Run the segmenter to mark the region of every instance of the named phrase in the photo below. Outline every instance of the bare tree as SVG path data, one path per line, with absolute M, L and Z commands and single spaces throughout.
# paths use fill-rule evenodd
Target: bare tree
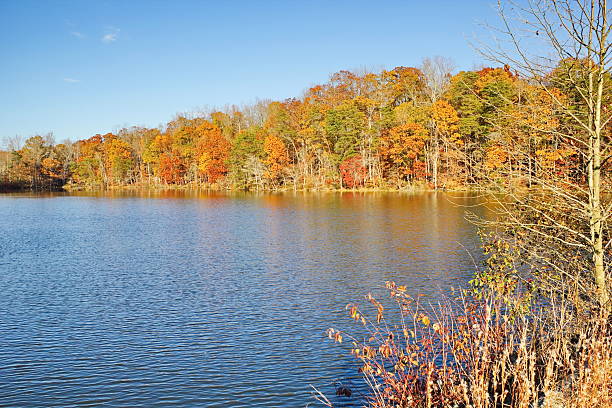
M 541 171 L 536 177 L 537 191 L 522 192 L 506 191 L 508 200 L 498 200 L 497 205 L 501 220 L 497 225 L 513 230 L 514 242 L 519 242 L 522 249 L 543 268 L 556 271 L 565 283 L 570 281 L 584 299 L 590 297 L 593 282 L 596 301 L 602 310 L 609 311 L 609 257 L 611 241 L 607 224 L 612 207 L 607 196 L 602 193 L 602 173 L 611 153 L 610 134 L 605 132 L 612 118 L 610 69 L 612 52 L 609 36 L 611 30 L 607 0 L 530 0 L 519 2 L 499 0 L 498 8 L 502 23 L 501 28 L 493 29 L 494 45 L 481 45 L 480 52 L 490 60 L 510 66 L 519 76 L 545 92 L 564 124 L 553 129 L 543 129 L 533 125 L 531 130 L 545 134 L 565 144 L 575 154 L 578 165 L 570 179 L 558 180 L 552 168 L 549 172 Z
M 425 77 L 426 87 L 426 91 L 431 103 L 434 103 L 439 100 L 447 89 L 449 85 L 452 73 L 456 67 L 455 63 L 450 58 L 439 56 L 435 56 L 431 58 L 424 58 L 421 66 L 421 70 Z
M 422 63 L 421 70 L 424 74 L 426 86 L 426 91 L 430 101 L 433 104 L 437 102 L 448 88 L 450 82 L 451 74 L 455 68 L 455 65 L 451 59 L 440 56 L 436 56 L 432 58 L 425 58 Z M 440 150 L 440 133 L 436 126 L 434 121 L 430 121 L 429 125 L 431 133 L 431 151 L 430 159 L 431 163 L 433 184 L 436 190 L 438 186 L 438 173 Z
M 23 137 L 19 135 L 14 135 L 16 136 L 6 138 L 5 142 L 7 150 L 10 151 L 17 151 L 21 149 L 23 147 L 24 139 Z
M 263 183 L 265 170 L 265 166 L 258 157 L 253 156 L 249 156 L 246 161 L 243 170 L 247 177 L 247 182 L 252 185 L 255 185 L 257 191 L 263 188 Z

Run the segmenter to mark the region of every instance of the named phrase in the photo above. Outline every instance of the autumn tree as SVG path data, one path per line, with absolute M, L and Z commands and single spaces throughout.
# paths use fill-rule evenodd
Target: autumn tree
M 180 159 L 185 170 L 186 181 L 196 181 L 199 173 L 198 152 L 199 135 L 197 129 L 205 120 L 201 118 L 189 119 L 183 116 L 178 116 L 175 120 L 168 123 L 166 132 L 170 134 L 172 142 L 172 152 L 175 157 Z
M 213 124 L 206 121 L 196 128 L 199 138 L 197 147 L 198 163 L 198 168 L 205 177 L 209 183 L 215 183 L 227 174 L 228 170 L 227 161 L 229 157 L 230 145 L 219 128 Z
M 387 101 L 388 105 L 395 106 L 408 102 L 414 105 L 418 104 L 424 98 L 425 92 L 425 79 L 422 71 L 416 68 L 410 67 L 397 67 L 389 71 L 383 71 L 381 74 L 381 81 Z
M 184 182 L 184 178 L 186 171 L 184 164 L 180 157 L 174 153 L 170 152 L 161 153 L 159 160 L 158 173 L 161 180 L 167 184 L 181 184 Z
M 160 171 L 161 160 L 163 155 L 170 152 L 172 148 L 172 140 L 171 135 L 166 132 L 162 133 L 158 131 L 146 146 L 142 154 L 142 161 L 146 167 L 148 176 L 152 174 L 161 178 Z
M 367 172 L 366 168 L 363 164 L 363 160 L 361 156 L 357 155 L 345 159 L 340 165 L 340 170 L 342 181 L 344 185 L 350 188 L 355 188 L 363 185 Z
M 75 181 L 82 184 L 107 186 L 107 176 L 105 172 L 103 149 L 102 145 L 104 138 L 102 135 L 98 134 L 88 139 L 79 141 L 78 143 L 79 155 L 75 164 Z
M 447 89 L 450 83 L 451 73 L 454 68 L 454 64 L 449 59 L 439 56 L 424 59 L 421 70 L 423 74 L 425 85 L 424 89 L 430 104 L 432 104 L 430 112 L 431 117 L 427 124 L 430 131 L 430 136 L 428 154 L 428 161 L 431 167 L 434 189 L 438 189 L 438 169 L 443 135 L 441 132 L 440 127 L 444 121 L 441 115 L 443 111 L 449 111 L 447 106 L 439 104 L 440 99 Z
M 451 155 L 455 160 L 459 159 L 456 153 L 460 151 L 462 143 L 458 125 L 459 120 L 458 115 L 454 108 L 445 100 L 439 98 L 431 107 L 430 125 L 432 130 L 432 139 L 434 140 L 432 148 L 434 150 L 432 164 L 432 177 L 435 190 L 438 186 L 438 164 L 440 151 L 444 151 L 444 159 L 448 165 L 451 160 Z
M 612 113 L 606 105 L 612 91 L 610 77 L 610 60 L 612 53 L 609 37 L 610 29 L 608 0 L 542 0 L 519 4 L 508 1 L 499 4 L 503 25 L 500 32 L 508 42 L 483 49 L 483 53 L 493 60 L 510 65 L 520 77 L 539 87 L 554 105 L 561 125 L 553 127 L 555 136 L 574 151 L 578 164 L 574 177 L 561 179 L 551 174 L 537 177 L 531 181 L 539 187 L 525 194 L 505 189 L 506 197 L 499 207 L 499 221 L 495 226 L 504 232 L 502 236 L 520 250 L 523 260 L 531 265 L 532 272 L 538 276 L 541 284 L 556 295 L 573 298 L 577 310 L 589 309 L 593 305 L 606 312 L 610 310 L 609 281 L 610 272 L 609 259 L 610 234 L 607 224 L 611 208 L 609 198 L 602 192 L 602 179 L 605 175 L 605 163 L 609 160 L 611 149 L 606 127 L 610 122 Z M 500 104 L 517 105 L 513 97 L 517 94 L 509 86 L 509 72 L 490 71 L 482 74 L 475 84 L 491 100 L 499 100 Z M 489 111 L 487 120 L 494 126 L 505 127 L 509 116 L 499 117 L 497 112 Z M 544 128 L 541 132 L 543 139 L 550 136 Z
M 156 128 L 150 128 L 133 126 L 133 127 L 121 129 L 117 134 L 118 138 L 128 143 L 133 154 L 134 166 L 133 172 L 135 177 L 137 177 L 141 183 L 153 173 L 153 169 L 151 167 L 151 163 L 157 160 L 147 161 L 144 157 L 152 152 L 147 148 L 151 145 L 152 141 L 160 135 L 160 129 Z M 148 159 L 153 159 L 150 155 Z M 156 157 L 159 158 L 159 153 Z
M 47 158 L 51 159 L 53 148 L 53 137 L 51 133 L 44 136 L 39 135 L 28 138 L 25 142 L 23 147 L 15 154 L 13 158 L 20 171 L 20 177 L 27 179 L 31 188 L 37 189 L 42 187 L 45 183 L 45 174 L 43 162 Z
M 266 169 L 265 177 L 274 185 L 276 185 L 282 177 L 284 171 L 285 171 L 288 164 L 288 153 L 285 145 L 279 137 L 272 135 L 268 135 L 264 140 L 263 149 L 265 157 L 264 162 Z
M 134 161 L 132 151 L 130 145 L 125 141 L 111 134 L 105 137 L 102 145 L 103 165 L 105 169 L 104 173 L 106 176 L 108 182 L 116 184 L 122 184 L 127 182 L 134 169 Z
M 380 152 L 386 167 L 387 174 L 392 175 L 399 180 L 408 179 L 406 180 L 422 179 L 425 175 L 424 163 L 422 159 L 424 152 L 425 144 L 428 138 L 428 133 L 423 125 L 416 123 L 409 123 L 391 128 L 383 137 L 381 141 Z

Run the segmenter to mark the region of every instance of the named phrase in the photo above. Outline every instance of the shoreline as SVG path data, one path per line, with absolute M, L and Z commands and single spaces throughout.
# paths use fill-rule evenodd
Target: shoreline
M 76 186 L 66 185 L 58 189 L 40 189 L 26 188 L 0 189 L 0 194 L 29 193 L 68 193 L 91 192 L 137 192 L 175 191 L 192 192 L 203 191 L 221 193 L 240 193 L 265 194 L 288 193 L 406 193 L 434 193 L 438 192 L 447 193 L 481 193 L 486 192 L 490 193 L 495 192 L 495 189 L 472 186 L 465 186 L 449 188 L 440 188 L 436 189 L 420 185 L 401 187 L 403 188 L 387 187 L 336 188 L 307 188 L 247 189 L 225 188 L 213 185 L 165 185 L 134 184 L 130 185 L 114 185 L 103 188 L 99 186 Z
M 88 186 L 67 184 L 62 187 L 62 191 L 74 192 L 77 191 L 111 191 L 134 190 L 152 191 L 161 190 L 179 190 L 190 191 L 203 190 L 219 192 L 249 192 L 253 193 L 257 192 L 266 193 L 289 192 L 455 192 L 488 191 L 493 191 L 493 189 L 480 187 L 476 185 L 455 185 L 452 187 L 439 187 L 437 190 L 423 183 L 408 185 L 401 187 L 384 186 L 374 187 L 344 188 L 329 187 L 325 188 L 315 187 L 304 187 L 296 188 L 292 186 L 276 188 L 246 189 L 227 187 L 217 184 L 152 184 L 144 183 L 142 184 L 134 184 L 112 185 L 104 187 L 92 185 Z

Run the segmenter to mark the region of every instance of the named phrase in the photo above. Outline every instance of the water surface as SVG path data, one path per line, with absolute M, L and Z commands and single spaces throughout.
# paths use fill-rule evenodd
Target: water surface
M 168 192 L 61 195 L 0 195 L 0 406 L 29 407 L 111 406 L 132 407 L 294 407 L 316 405 L 310 394 L 310 384 L 333 396 L 335 381 L 359 388 L 355 365 L 345 347 L 331 343 L 324 334 L 327 327 L 352 328 L 343 307 L 392 279 L 433 300 L 453 286 L 462 286 L 471 276 L 479 250 L 474 227 L 464 220 L 465 208 L 456 204 L 476 204 L 476 198 L 439 194 L 330 194 L 226 195 L 172 191 Z M 351 406 L 352 402 L 335 397 L 338 406 Z

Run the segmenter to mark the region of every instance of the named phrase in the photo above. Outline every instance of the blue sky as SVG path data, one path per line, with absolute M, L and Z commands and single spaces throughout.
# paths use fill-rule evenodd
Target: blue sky
M 75 140 L 133 125 L 154 127 L 168 121 L 178 112 L 193 111 L 201 108 L 253 102 L 257 98 L 278 100 L 301 95 L 308 86 L 326 81 L 330 74 L 339 70 L 366 67 L 376 69 L 400 66 L 418 66 L 424 57 L 440 55 L 452 58 L 459 69 L 469 69 L 483 63 L 467 41 L 479 31 L 478 21 L 495 21 L 494 0 L 366 1 L 169 1 L 56 1 L 0 0 L 0 89 L 0 139 L 19 135 L 27 137 L 52 131 L 57 140 Z

